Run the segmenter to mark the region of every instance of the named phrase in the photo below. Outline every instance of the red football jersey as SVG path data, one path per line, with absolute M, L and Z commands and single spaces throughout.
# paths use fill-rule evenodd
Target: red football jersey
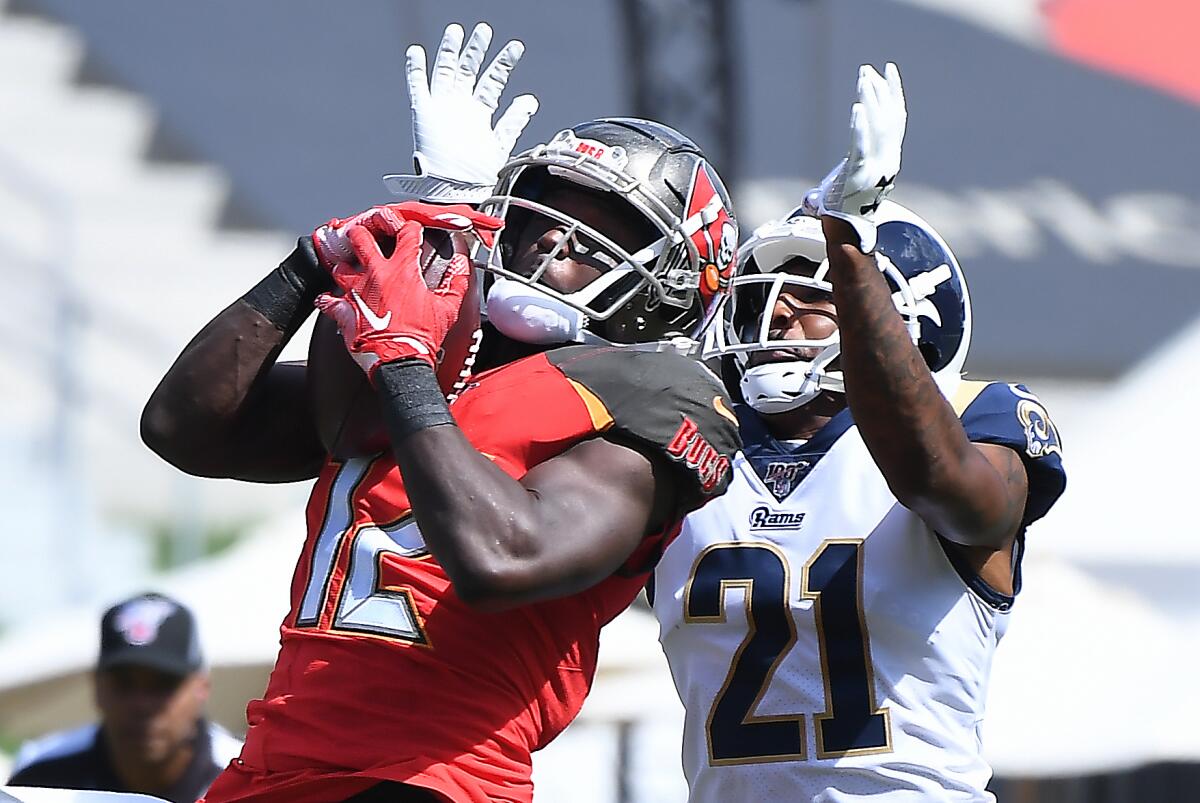
M 576 716 L 590 687 L 596 665 L 599 630 L 635 598 L 675 526 L 647 538 L 619 572 L 582 593 L 492 614 L 471 609 L 459 599 L 437 560 L 426 551 L 391 454 L 326 464 L 316 483 L 307 510 L 308 535 L 293 577 L 290 612 L 281 629 L 282 647 L 264 696 L 247 707 L 249 729 L 242 755 L 213 783 L 207 801 L 325 801 L 341 799 L 384 779 L 429 788 L 454 801 L 531 801 L 531 753 L 547 744 Z M 678 467 L 684 493 L 679 517 L 727 487 L 729 460 L 738 447 L 736 425 L 718 381 L 698 363 L 674 355 L 592 347 L 569 347 L 531 357 L 478 376 L 451 407 L 457 422 L 473 445 L 514 478 L 584 439 L 600 435 L 659 452 Z

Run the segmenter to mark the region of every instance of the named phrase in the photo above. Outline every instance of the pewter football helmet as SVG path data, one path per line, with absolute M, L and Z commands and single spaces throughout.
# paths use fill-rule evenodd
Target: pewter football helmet
M 609 118 L 587 122 L 560 132 L 549 141 L 511 159 L 501 171 L 495 195 L 482 206 L 483 212 L 506 219 L 498 247 L 482 254 L 481 265 L 497 277 L 488 283 L 488 317 L 503 334 L 527 342 L 581 342 L 594 338 L 616 343 L 642 343 L 695 335 L 706 310 L 727 287 L 736 262 L 737 225 L 727 191 L 713 168 L 693 141 L 666 125 L 633 118 Z M 624 249 L 603 232 L 542 202 L 547 188 L 557 183 L 616 195 L 647 222 L 654 233 L 637 250 Z M 577 292 L 561 293 L 539 282 L 549 263 L 568 246 L 588 253 L 608 270 Z M 515 272 L 509 266 L 517 237 L 535 214 L 548 218 L 566 234 L 554 251 L 543 256 L 530 276 Z

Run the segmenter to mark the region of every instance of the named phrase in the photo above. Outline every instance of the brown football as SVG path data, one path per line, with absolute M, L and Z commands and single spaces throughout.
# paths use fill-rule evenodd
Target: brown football
M 329 454 L 339 460 L 376 454 L 388 448 L 388 438 L 383 423 L 379 399 L 363 371 L 350 356 L 335 321 L 321 314 L 314 327 L 309 346 L 307 382 L 319 436 Z M 477 349 L 480 335 L 480 295 L 477 271 L 473 271 L 458 319 L 444 341 L 437 370 L 439 384 L 448 398 L 453 398 L 465 383 Z M 426 229 L 422 251 L 423 272 L 427 286 L 433 287 L 439 284 L 450 259 L 457 253 L 469 255 L 466 239 L 459 236 L 451 238 L 440 231 Z

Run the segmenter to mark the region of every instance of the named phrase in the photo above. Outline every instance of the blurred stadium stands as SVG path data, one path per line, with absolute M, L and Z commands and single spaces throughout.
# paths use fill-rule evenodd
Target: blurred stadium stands
M 1200 57 L 1176 48 L 1174 71 L 1133 45 L 1149 35 L 1139 20 L 1175 15 L 1180 30 L 1198 20 L 1184 0 L 1155 0 L 1127 19 L 1123 37 L 1104 39 L 1106 4 L 1013 2 L 984 4 L 963 0 L 750 0 L 715 4 L 728 12 L 662 31 L 639 61 L 626 27 L 634 4 L 686 13 L 688 4 L 625 0 L 559 6 L 515 0 L 494 20 L 498 37 L 522 36 L 530 49 L 514 83 L 543 100 L 523 144 L 541 141 L 576 120 L 638 110 L 637 63 L 673 71 L 661 114 L 717 151 L 728 131 L 687 111 L 686 99 L 709 91 L 711 61 L 697 60 L 695 49 L 724 41 L 737 100 L 736 195 L 744 230 L 790 207 L 840 154 L 855 68 L 861 61 L 898 61 L 909 93 L 910 129 L 897 197 L 927 216 L 955 247 L 969 275 L 978 319 L 971 373 L 1029 382 L 1058 417 L 1072 478 L 1063 503 L 1031 533 L 1026 589 L 997 664 L 987 735 L 992 756 L 1014 800 L 1167 800 L 1131 792 L 1090 792 L 1038 780 L 1200 760 L 1200 695 L 1190 677 L 1200 641 L 1200 542 L 1189 502 L 1200 364 L 1200 169 L 1200 100 L 1174 73 L 1200 74 Z M 296 233 L 384 198 L 378 177 L 411 161 L 401 53 L 409 42 L 435 43 L 447 20 L 471 22 L 497 13 L 483 0 L 366 1 L 335 7 L 318 0 L 184 4 L 134 0 L 0 0 L 0 271 L 10 291 L 0 323 L 0 500 L 8 511 L 0 542 L 0 735 L 12 738 L 89 715 L 79 673 L 90 663 L 95 615 L 113 598 L 151 583 L 194 598 L 218 670 L 218 714 L 233 725 L 268 667 L 299 533 L 303 487 L 261 487 L 184 478 L 143 449 L 136 434 L 139 408 L 175 353 L 204 321 L 286 254 Z M 605 639 L 605 674 L 580 724 L 539 757 L 539 800 L 682 800 L 677 744 L 679 715 L 650 624 L 634 613 Z M 215 562 L 156 577 L 151 532 L 182 534 L 181 554 L 200 554 L 204 531 L 234 523 L 255 535 Z M 214 586 L 228 595 L 204 604 Z M 288 354 L 303 354 L 303 334 Z

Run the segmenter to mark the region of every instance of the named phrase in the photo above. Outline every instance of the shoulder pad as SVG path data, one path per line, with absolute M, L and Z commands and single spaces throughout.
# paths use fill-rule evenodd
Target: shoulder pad
M 1045 515 L 1064 490 L 1066 478 L 1062 462 L 1062 445 L 1058 430 L 1041 401 L 1023 385 L 998 382 L 963 382 L 953 402 L 971 442 L 1006 445 L 1021 455 L 1028 475 L 1029 490 L 1024 523 L 1028 525 Z
M 740 445 L 733 406 L 719 380 L 701 362 L 670 352 L 655 352 L 616 347 L 573 346 L 547 352 L 546 359 L 566 376 L 580 391 L 596 419 L 597 412 L 610 419 L 605 434 L 654 451 L 681 469 L 690 493 L 684 495 L 688 510 L 697 507 L 710 497 L 723 493 L 729 482 L 730 464 Z

